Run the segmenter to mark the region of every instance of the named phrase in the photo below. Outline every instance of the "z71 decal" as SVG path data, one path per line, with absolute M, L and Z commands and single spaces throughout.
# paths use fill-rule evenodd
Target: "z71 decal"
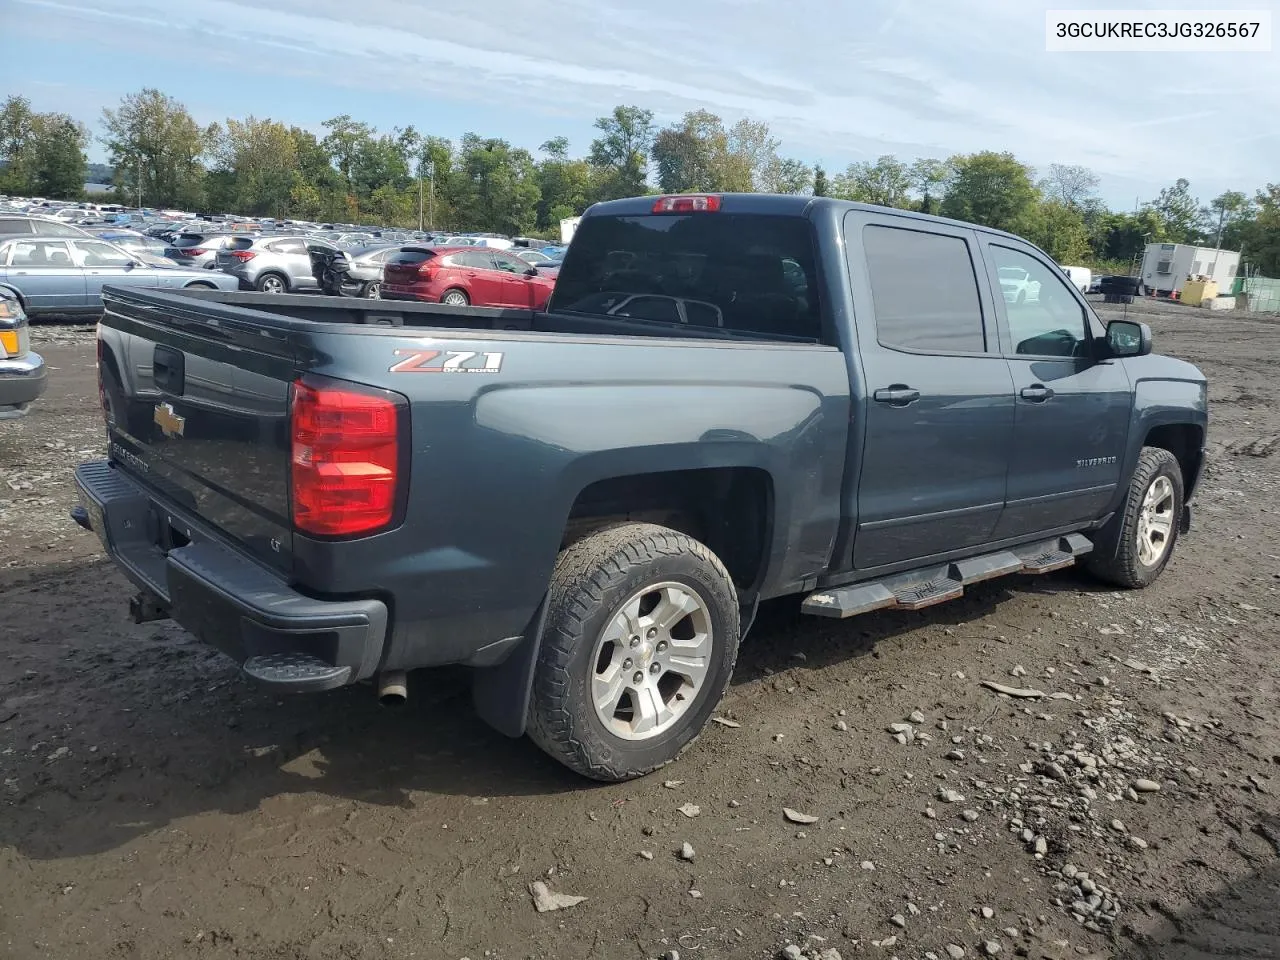
M 395 349 L 394 356 L 404 357 L 389 368 L 390 373 L 446 373 L 495 374 L 500 372 L 503 360 L 503 352 L 479 352 Z

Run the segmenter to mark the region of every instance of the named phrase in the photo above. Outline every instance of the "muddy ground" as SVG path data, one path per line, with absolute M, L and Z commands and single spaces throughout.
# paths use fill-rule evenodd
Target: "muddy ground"
M 127 584 L 68 520 L 73 463 L 102 451 L 90 331 L 40 327 L 35 338 L 54 369 L 51 390 L 29 418 L 0 427 L 0 956 L 74 958 L 523 958 L 772 957 L 790 943 L 814 957 L 975 957 L 1280 957 L 1280 673 L 1276 658 L 1280 603 L 1280 322 L 1167 307 L 1136 310 L 1155 327 L 1158 348 L 1198 363 L 1211 377 L 1212 449 L 1193 531 L 1158 584 L 1138 594 L 1103 589 L 1076 572 L 995 582 L 932 610 L 831 622 L 800 618 L 795 602 L 770 605 L 746 645 L 721 713 L 741 726 L 715 725 L 681 761 L 643 781 L 607 787 L 578 780 L 525 742 L 503 739 L 472 717 L 463 673 L 415 674 L 409 704 L 388 712 L 366 687 L 283 701 L 247 685 L 232 664 L 167 623 L 133 626 L 126 617 Z M 589 898 L 560 912 L 536 913 L 527 887 L 539 877 L 555 892 Z M 1030 701 L 1002 699 L 978 685 L 985 678 L 1058 695 Z M 810 825 L 787 822 L 784 806 L 818 818 Z M 903 745 L 886 728 L 911 723 Z M 697 851 L 689 863 L 676 854 L 685 841 Z

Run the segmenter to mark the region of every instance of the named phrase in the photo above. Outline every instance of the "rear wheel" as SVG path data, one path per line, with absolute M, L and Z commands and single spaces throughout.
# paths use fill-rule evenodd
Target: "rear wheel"
M 363 297 L 369 299 L 381 299 L 381 283 L 377 281 L 373 281 L 366 285 L 363 292 Z
M 1126 588 L 1144 588 L 1156 580 L 1171 558 L 1178 536 L 1184 493 L 1181 469 L 1175 456 L 1163 448 L 1143 448 L 1131 479 L 1125 503 L 1100 534 L 1093 551 L 1086 559 L 1086 567 L 1101 579 Z
M 670 528 L 634 522 L 600 531 L 566 548 L 557 560 L 548 595 L 548 613 L 535 674 L 528 726 L 530 737 L 551 756 L 582 775 L 606 782 L 640 777 L 674 760 L 699 735 L 728 685 L 737 653 L 740 627 L 737 594 L 731 578 L 717 557 L 703 544 Z
M 446 292 L 441 299 L 442 304 L 453 306 L 465 306 L 469 305 L 469 299 L 467 295 L 464 291 L 457 289 L 453 289 Z
M 204 282 L 194 282 L 187 285 L 186 289 L 199 289 L 210 290 L 217 288 L 212 284 Z
M 287 284 L 283 277 L 278 274 L 272 273 L 264 273 L 257 280 L 255 284 L 256 289 L 261 292 L 274 294 L 278 294 L 287 292 Z

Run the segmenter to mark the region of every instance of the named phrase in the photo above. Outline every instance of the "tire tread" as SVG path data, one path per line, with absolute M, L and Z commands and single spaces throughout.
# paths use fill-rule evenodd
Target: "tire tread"
M 721 579 L 736 603 L 736 591 L 731 577 L 717 556 L 699 541 L 665 527 L 648 523 L 625 523 L 602 529 L 566 547 L 558 556 L 551 578 L 548 596 L 548 615 L 542 639 L 527 724 L 528 736 L 544 751 L 573 770 L 596 780 L 617 781 L 640 777 L 671 762 L 699 738 L 700 730 L 672 757 L 654 766 L 630 767 L 595 760 L 576 729 L 574 718 L 566 703 L 566 681 L 572 656 L 582 643 L 591 641 L 586 635 L 586 621 L 606 600 L 610 588 L 659 557 L 693 556 Z M 722 681 L 726 687 L 734 665 L 732 659 Z M 708 692 L 718 701 L 724 689 Z M 724 638 L 733 643 L 736 660 L 736 637 Z

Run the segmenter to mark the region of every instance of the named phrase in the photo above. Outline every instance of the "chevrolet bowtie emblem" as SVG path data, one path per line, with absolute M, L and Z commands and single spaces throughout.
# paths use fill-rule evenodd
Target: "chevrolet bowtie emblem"
M 177 414 L 170 403 L 161 403 L 156 405 L 153 418 L 163 434 L 168 437 L 177 437 L 182 435 L 185 427 L 185 418 Z

